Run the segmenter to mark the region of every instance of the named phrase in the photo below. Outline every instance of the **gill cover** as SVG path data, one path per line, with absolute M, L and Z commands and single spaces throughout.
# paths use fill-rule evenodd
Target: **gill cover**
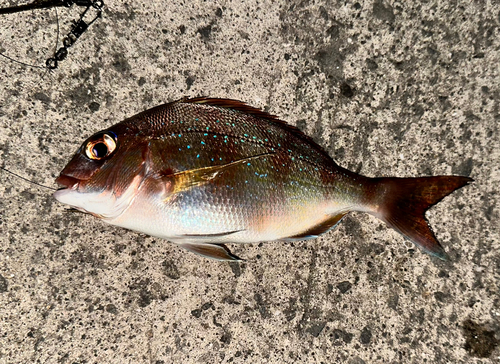
M 148 144 L 132 138 L 127 138 L 127 133 L 119 128 L 113 131 L 105 130 L 95 134 L 84 142 L 56 180 L 60 184 L 65 187 L 54 194 L 55 198 L 62 203 L 101 218 L 113 219 L 123 213 L 133 200 L 143 182 L 145 173 L 144 164 Z

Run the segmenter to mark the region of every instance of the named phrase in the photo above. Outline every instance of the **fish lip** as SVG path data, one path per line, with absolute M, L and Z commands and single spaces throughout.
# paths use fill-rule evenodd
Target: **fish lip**
M 57 190 L 74 189 L 75 189 L 80 181 L 79 179 L 70 176 L 64 175 L 61 174 L 56 180 L 55 182 L 60 185 L 63 186 Z

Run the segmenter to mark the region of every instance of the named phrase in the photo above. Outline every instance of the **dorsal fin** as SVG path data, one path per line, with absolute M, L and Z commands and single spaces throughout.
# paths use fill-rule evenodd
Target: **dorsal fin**
M 241 101 L 230 99 L 216 98 L 202 97 L 194 98 L 188 99 L 187 98 L 179 100 L 180 102 L 187 103 L 201 104 L 234 110 L 241 111 L 241 112 L 277 122 L 285 123 L 276 116 L 268 113 L 260 109 L 251 106 Z
M 296 127 L 280 119 L 276 116 L 268 113 L 260 109 L 251 106 L 241 101 L 229 99 L 202 97 L 195 98 L 184 98 L 175 102 L 186 103 L 191 103 L 195 104 L 206 105 L 240 111 L 240 112 L 268 120 L 268 121 L 278 125 L 292 134 L 308 143 L 312 144 L 318 150 L 329 159 L 331 159 L 328 153 L 309 136 Z

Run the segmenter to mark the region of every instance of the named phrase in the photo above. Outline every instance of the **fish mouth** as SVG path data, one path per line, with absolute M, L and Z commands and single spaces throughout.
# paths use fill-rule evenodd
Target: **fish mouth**
M 65 175 L 60 175 L 56 180 L 55 182 L 60 185 L 63 186 L 57 190 L 73 189 L 76 189 L 77 186 L 80 181 L 79 179 Z

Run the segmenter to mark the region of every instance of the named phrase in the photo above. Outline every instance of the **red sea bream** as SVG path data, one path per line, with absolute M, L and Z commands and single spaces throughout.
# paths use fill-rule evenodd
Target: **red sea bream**
M 63 188 L 55 192 L 55 198 L 62 203 L 91 214 L 111 224 L 165 239 L 198 254 L 220 260 L 238 260 L 224 244 L 298 240 L 314 238 L 335 227 L 340 220 L 351 211 L 360 211 L 374 215 L 430 254 L 445 260 L 446 254 L 425 220 L 425 211 L 450 193 L 472 181 L 469 177 L 447 176 L 411 178 L 368 178 L 339 167 L 325 151 L 302 132 L 273 116 L 235 100 L 199 98 L 181 100 L 153 108 L 123 121 L 88 138 L 56 179 Z

